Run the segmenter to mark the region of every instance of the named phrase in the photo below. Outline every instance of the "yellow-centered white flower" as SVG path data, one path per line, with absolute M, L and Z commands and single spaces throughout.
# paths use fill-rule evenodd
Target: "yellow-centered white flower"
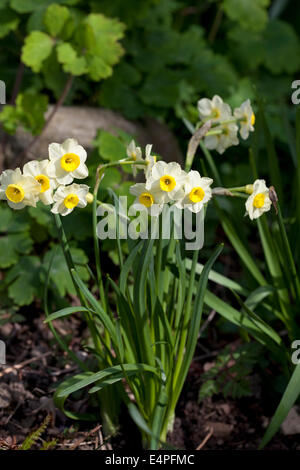
M 144 168 L 144 171 L 146 179 L 151 175 L 152 169 L 157 160 L 157 157 L 151 155 L 152 145 L 153 144 L 147 144 L 145 150 L 145 162 L 147 162 L 147 164 Z
M 204 98 L 200 99 L 197 104 L 199 113 L 201 120 L 211 120 L 212 122 L 216 122 L 223 119 L 229 119 L 231 116 L 231 110 L 230 106 L 226 103 L 224 103 L 221 97 L 215 94 L 212 99 Z
M 133 207 L 140 205 L 144 206 L 148 212 L 152 216 L 158 216 L 162 211 L 164 203 L 162 194 L 160 190 L 155 190 L 152 188 L 146 187 L 146 183 L 137 183 L 130 188 L 130 193 L 137 197 L 134 202 Z
M 53 191 L 58 185 L 57 181 L 53 178 L 48 175 L 48 166 L 50 160 L 46 159 L 41 161 L 34 160 L 26 163 L 23 168 L 23 172 L 24 176 L 30 176 L 34 177 L 37 182 L 40 183 L 40 188 L 39 199 L 46 205 L 53 204 Z
M 255 119 L 255 115 L 252 109 L 250 100 L 248 98 L 246 101 L 242 103 L 242 105 L 234 110 L 234 116 L 239 120 L 240 126 L 240 134 L 243 139 L 247 139 L 249 135 L 249 132 L 253 132 L 254 130 Z
M 89 188 L 87 185 L 74 183 L 68 186 L 59 186 L 55 193 L 53 197 L 54 201 L 54 205 L 52 207 L 51 212 L 64 216 L 69 214 L 77 207 L 82 208 L 87 205 L 87 195 L 89 192 Z
M 237 136 L 238 130 L 238 126 L 234 123 L 223 123 L 218 126 L 213 128 L 213 130 L 221 130 L 222 132 L 221 134 L 211 135 L 207 135 L 204 140 L 205 146 L 210 150 L 215 150 L 222 155 L 228 147 L 240 144 Z
M 185 194 L 183 198 L 175 203 L 176 207 L 183 209 L 186 207 L 192 212 L 196 213 L 202 210 L 203 206 L 210 200 L 212 196 L 212 192 L 210 187 L 213 182 L 213 179 L 205 177 L 201 177 L 198 171 L 191 170 L 187 175 L 186 180 L 184 186 L 184 190 Z
M 32 176 L 23 176 L 19 167 L 14 170 L 5 170 L 0 176 L 0 199 L 7 200 L 8 204 L 11 208 L 19 210 L 27 206 L 31 206 L 36 207 L 37 202 L 41 187 L 40 183 Z
M 73 139 L 67 139 L 62 144 L 56 143 L 49 144 L 49 157 L 50 161 L 48 167 L 48 175 L 52 178 L 56 178 L 59 184 L 68 184 L 72 182 L 74 178 L 79 179 L 85 179 L 88 175 L 88 169 L 85 163 L 87 156 L 87 154 L 84 148 L 78 144 L 77 140 Z
M 127 156 L 133 160 L 136 161 L 143 161 L 142 152 L 141 148 L 136 146 L 135 142 L 133 139 L 127 147 Z M 132 168 L 134 177 L 135 177 L 137 173 L 137 169 L 144 169 L 144 165 L 132 165 Z
M 150 176 L 147 179 L 146 184 L 146 188 L 153 191 L 160 193 L 162 198 L 163 202 L 168 202 L 172 200 L 177 200 L 181 199 L 184 195 L 184 191 L 183 187 L 186 177 L 186 172 L 182 170 L 179 164 L 175 162 L 168 163 L 160 161 L 153 165 Z
M 251 220 L 256 219 L 266 212 L 270 210 L 272 203 L 269 196 L 269 189 L 266 185 L 265 180 L 257 179 L 253 184 L 253 191 L 247 200 L 245 204 L 247 212 Z

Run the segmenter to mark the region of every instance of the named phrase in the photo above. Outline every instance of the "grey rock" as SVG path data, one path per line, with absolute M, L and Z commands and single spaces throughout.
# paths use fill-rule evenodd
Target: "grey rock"
M 53 142 L 61 142 L 70 137 L 77 139 L 82 146 L 88 149 L 92 148 L 92 141 L 95 137 L 98 130 L 101 129 L 115 133 L 116 129 L 120 129 L 134 136 L 141 146 L 151 143 L 153 144 L 153 152 L 157 153 L 162 156 L 165 161 L 176 161 L 182 164 L 183 158 L 179 146 L 175 137 L 165 124 L 159 122 L 153 118 L 145 118 L 144 123 L 137 122 L 128 120 L 118 113 L 107 109 L 87 107 L 83 106 L 64 106 L 59 109 L 41 137 L 35 145 L 30 148 L 26 160 L 47 158 L 48 152 L 48 145 Z M 6 167 L 10 167 L 14 168 L 18 165 L 23 165 L 24 161 L 19 161 L 23 149 L 27 147 L 32 140 L 32 136 L 19 127 L 15 136 L 9 137 L 6 152 Z M 54 106 L 50 106 L 47 112 L 46 117 L 50 114 Z
M 297 406 L 293 406 L 289 412 L 286 418 L 282 424 L 281 427 L 282 431 L 284 435 L 289 435 L 300 434 L 300 416 L 299 409 Z

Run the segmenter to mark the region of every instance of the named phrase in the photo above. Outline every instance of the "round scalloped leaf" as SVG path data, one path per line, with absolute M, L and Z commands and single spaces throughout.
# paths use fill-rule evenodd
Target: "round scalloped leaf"
M 63 66 L 64 71 L 72 74 L 73 75 L 77 76 L 81 75 L 85 73 L 87 69 L 86 64 L 86 60 L 83 56 L 79 57 L 76 51 L 70 43 L 62 43 L 57 46 L 57 56 L 58 60 Z
M 24 45 L 22 49 L 22 60 L 27 66 L 31 67 L 34 72 L 39 72 L 42 66 L 43 61 L 50 55 L 52 48 L 54 44 L 52 38 L 46 34 L 42 32 L 38 31 L 33 31 L 26 37 Z
M 57 4 L 53 4 L 48 7 L 44 16 L 44 23 L 48 32 L 52 36 L 56 37 L 60 33 L 69 17 L 70 13 L 68 9 L 64 6 L 62 6 Z
M 231 20 L 236 21 L 244 28 L 250 30 L 255 31 L 259 31 L 264 29 L 267 23 L 268 19 L 267 7 L 269 6 L 271 0 L 223 0 L 223 8 L 226 14 Z

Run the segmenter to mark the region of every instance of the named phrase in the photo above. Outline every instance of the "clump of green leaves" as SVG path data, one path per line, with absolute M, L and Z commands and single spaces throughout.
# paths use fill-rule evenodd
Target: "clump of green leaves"
M 6 105 L 0 118 L 6 131 L 13 134 L 18 124 L 37 134 L 44 121 L 37 116 L 43 115 L 45 106 L 41 96 L 58 99 L 70 74 L 77 77 L 69 97 L 69 103 L 80 101 L 94 106 L 98 105 L 117 110 L 130 119 L 138 119 L 149 115 L 168 120 L 176 113 L 178 117 L 187 117 L 193 121 L 193 106 L 200 95 L 212 96 L 215 92 L 234 105 L 254 96 L 256 90 L 273 105 L 273 114 L 278 117 L 278 98 L 289 94 L 292 78 L 300 67 L 300 52 L 299 32 L 293 24 L 268 11 L 272 6 L 270 0 L 213 0 L 197 4 L 191 13 L 189 0 L 146 0 L 139 2 L 128 0 L 125 5 L 121 0 L 110 1 L 80 0 L 8 0 L 0 4 L 0 38 L 3 48 L 0 64 L 2 73 L 1 79 L 8 84 L 13 83 L 21 51 L 22 60 L 28 68 L 21 89 L 21 93 L 31 90 L 38 96 L 33 109 L 20 103 L 18 113 Z M 273 129 L 281 140 L 286 140 L 282 125 Z M 14 63 L 12 68 L 7 67 L 8 57 L 10 63 Z
M 0 293 L 2 302 L 9 307 L 11 301 L 16 306 L 28 305 L 36 298 L 41 299 L 43 295 L 44 283 L 50 261 L 53 257 L 50 285 L 51 292 L 59 302 L 68 294 L 75 294 L 72 281 L 66 270 L 62 249 L 56 243 L 52 243 L 48 246 L 50 239 L 57 238 L 57 234 L 54 229 L 51 215 L 47 209 L 42 206 L 35 208 L 17 212 L 1 205 L 0 210 L 1 225 L 0 230 L 0 268 L 4 269 L 4 277 L 1 283 Z M 72 255 L 79 270 L 81 278 L 85 280 L 89 280 L 89 274 L 85 266 L 88 259 L 84 251 L 76 245 L 76 233 L 73 237 Z M 17 319 L 15 309 L 10 317 Z
M 43 31 L 33 31 L 26 37 L 22 51 L 22 61 L 35 72 L 41 72 L 45 61 L 51 54 L 55 54 L 57 61 L 61 64 L 64 71 L 76 76 L 87 74 L 93 80 L 99 80 L 112 74 L 112 66 L 118 62 L 124 51 L 118 41 L 123 37 L 124 25 L 117 20 L 108 18 L 101 14 L 92 13 L 88 16 L 61 5 L 52 2 L 46 10 L 43 16 Z
M 186 116 L 186 107 L 190 111 L 190 105 L 195 103 L 201 94 L 211 96 L 216 93 L 236 103 L 252 97 L 255 88 L 278 107 L 278 98 L 274 89 L 278 87 L 287 76 L 291 82 L 292 76 L 300 67 L 299 38 L 293 26 L 278 18 L 269 19 L 268 12 L 270 0 L 233 0 L 211 1 L 195 7 L 195 15 L 184 16 L 191 2 L 185 1 L 162 0 L 158 2 L 144 2 L 134 22 L 129 21 L 124 42 L 126 54 L 121 62 L 117 65 L 114 75 L 104 82 L 99 97 L 100 105 L 119 110 L 130 118 L 139 118 L 147 114 L 168 118 L 168 109 L 174 109 L 178 117 Z M 113 6 L 103 1 L 102 11 L 121 17 L 121 2 L 113 2 Z M 273 81 L 272 96 L 269 87 L 265 85 L 265 69 Z M 213 36 L 214 20 L 219 15 L 221 21 Z M 283 92 L 286 96 L 289 92 L 288 84 Z
M 10 41 L 9 34 L 15 34 L 19 50 L 14 52 L 20 56 L 23 63 L 32 70 L 33 74 L 29 83 L 29 87 L 18 94 L 15 105 L 5 105 L 0 115 L 3 128 L 7 133 L 14 134 L 18 126 L 22 125 L 25 129 L 33 134 L 40 134 L 44 124 L 44 116 L 48 103 L 48 96 L 40 91 L 50 90 L 56 98 L 60 97 L 69 75 L 76 77 L 82 76 L 91 81 L 98 81 L 109 77 L 113 72 L 113 67 L 120 59 L 124 52 L 120 42 L 124 34 L 125 25 L 116 19 L 109 18 L 100 13 L 88 13 L 84 7 L 80 8 L 75 7 L 80 0 L 64 0 L 56 2 L 50 0 L 38 2 L 29 0 L 25 1 L 9 0 L 1 4 L 0 39 Z M 24 36 L 24 43 L 19 43 L 20 36 Z
M 230 346 L 225 347 L 218 355 L 213 366 L 202 375 L 203 384 L 200 389 L 198 397 L 199 403 L 206 397 L 212 396 L 217 394 L 221 394 L 226 398 L 229 396 L 233 398 L 239 398 L 252 395 L 251 382 L 251 378 L 254 368 L 261 359 L 262 347 L 255 342 L 242 345 L 237 348 L 233 352 Z
M 44 115 L 47 109 L 48 103 L 48 98 L 46 95 L 34 93 L 31 89 L 20 94 L 17 97 L 15 106 L 11 105 L 6 105 L 0 115 L 0 121 L 3 125 L 4 130 L 9 134 L 14 134 L 16 131 L 18 126 L 22 125 L 25 130 L 35 135 L 40 133 L 44 124 Z

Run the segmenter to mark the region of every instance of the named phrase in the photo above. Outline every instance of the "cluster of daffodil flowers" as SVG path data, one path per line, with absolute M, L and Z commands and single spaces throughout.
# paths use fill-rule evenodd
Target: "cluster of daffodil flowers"
M 87 156 L 85 149 L 74 139 L 67 139 L 61 144 L 55 143 L 49 144 L 49 159 L 31 161 L 25 164 L 22 171 L 18 168 L 14 170 L 5 170 L 0 176 L 0 199 L 7 200 L 9 206 L 14 209 L 21 209 L 27 206 L 31 206 L 36 207 L 37 202 L 40 201 L 46 205 L 52 205 L 51 211 L 56 214 L 58 213 L 64 216 L 72 212 L 75 207 L 86 207 L 89 189 L 88 185 L 72 183 L 74 179 L 85 179 L 88 175 L 88 169 L 85 163 Z
M 0 199 L 6 200 L 12 209 L 21 209 L 27 206 L 36 207 L 38 200 L 47 205 L 52 205 L 51 211 L 55 214 L 67 215 L 71 213 L 75 207 L 84 208 L 93 198 L 87 185 L 73 183 L 73 179 L 85 179 L 88 175 L 88 169 L 85 163 L 87 156 L 85 149 L 74 139 L 67 139 L 62 144 L 56 143 L 49 144 L 49 159 L 39 161 L 35 160 L 25 164 L 22 171 L 18 168 L 14 170 L 5 170 L 0 176 Z M 127 157 L 115 164 L 131 163 L 134 176 L 137 169 L 144 169 L 146 182 L 134 184 L 130 189 L 131 194 L 136 196 L 135 205 L 140 204 L 145 207 L 151 216 L 157 216 L 162 212 L 164 204 L 173 203 L 180 209 L 186 208 L 195 213 L 201 211 L 204 205 L 212 198 L 213 192 L 211 187 L 213 179 L 201 176 L 199 172 L 194 170 L 185 172 L 177 162 L 167 163 L 163 161 L 156 161 L 156 157 L 151 155 L 152 145 L 147 145 L 144 158 L 140 147 L 136 146 L 135 142 L 131 141 L 127 148 Z M 264 180 L 256 180 L 253 185 L 248 185 L 242 188 L 235 188 L 250 194 L 246 202 L 246 211 L 251 219 L 255 219 L 270 209 L 272 203 Z M 210 118 L 215 111 L 215 107 L 219 106 L 221 116 L 227 116 L 231 109 L 216 95 L 211 101 L 206 99 L 200 100 L 202 112 L 206 111 L 206 116 Z M 249 99 L 235 112 L 235 116 L 244 111 L 250 117 Z M 241 130 L 244 136 L 250 130 L 243 122 Z M 206 139 L 216 136 L 205 136 Z M 218 134 L 216 138 L 221 139 Z
M 147 208 L 148 212 L 151 216 L 157 216 L 162 212 L 164 204 L 169 203 L 174 203 L 178 208 L 182 209 L 186 208 L 195 213 L 201 211 L 204 205 L 212 198 L 213 192 L 211 187 L 213 179 L 206 177 L 202 177 L 198 171 L 192 170 L 188 172 L 184 171 L 179 164 L 175 162 L 167 163 L 163 161 L 156 161 L 156 157 L 151 155 L 152 145 L 147 145 L 145 152 L 145 159 L 143 159 L 141 148 L 136 146 L 133 140 L 127 148 L 127 155 L 138 163 L 134 168 L 143 168 L 145 174 L 146 182 L 134 184 L 130 189 L 130 193 L 136 196 L 134 204 L 136 207 L 140 204 Z M 250 194 L 245 204 L 246 212 L 249 216 L 251 220 L 258 218 L 265 212 L 270 210 L 272 203 L 269 195 L 269 191 L 264 180 L 257 179 L 253 184 L 247 185 L 242 188 L 233 188 L 233 190 L 241 191 Z M 139 161 L 144 164 L 139 165 Z
M 203 177 L 196 171 L 185 172 L 178 163 L 174 162 L 168 163 L 161 161 L 156 162 L 156 157 L 151 155 L 151 145 L 146 145 L 145 160 L 148 164 L 144 168 L 146 182 L 133 185 L 130 189 L 131 194 L 136 195 L 135 205 L 140 204 L 146 207 L 151 216 L 157 216 L 162 212 L 164 204 L 169 203 L 174 203 L 177 207 L 182 209 L 186 207 L 190 210 L 195 213 L 199 212 L 203 207 L 212 197 L 212 192 L 210 187 L 213 182 L 212 178 Z M 136 160 L 143 160 L 141 149 L 132 141 L 127 149 L 127 153 Z M 139 169 L 139 164 L 134 166 Z
M 207 98 L 203 98 L 198 101 L 198 107 L 199 115 L 201 120 L 199 125 L 210 121 L 213 127 L 208 131 L 204 139 L 204 144 L 208 150 L 215 150 L 222 155 L 228 147 L 239 144 L 238 133 L 239 133 L 242 139 L 247 139 L 250 132 L 254 131 L 255 116 L 249 99 L 242 103 L 240 107 L 235 108 L 233 112 L 230 106 L 222 100 L 221 96 L 215 95 L 211 100 Z

